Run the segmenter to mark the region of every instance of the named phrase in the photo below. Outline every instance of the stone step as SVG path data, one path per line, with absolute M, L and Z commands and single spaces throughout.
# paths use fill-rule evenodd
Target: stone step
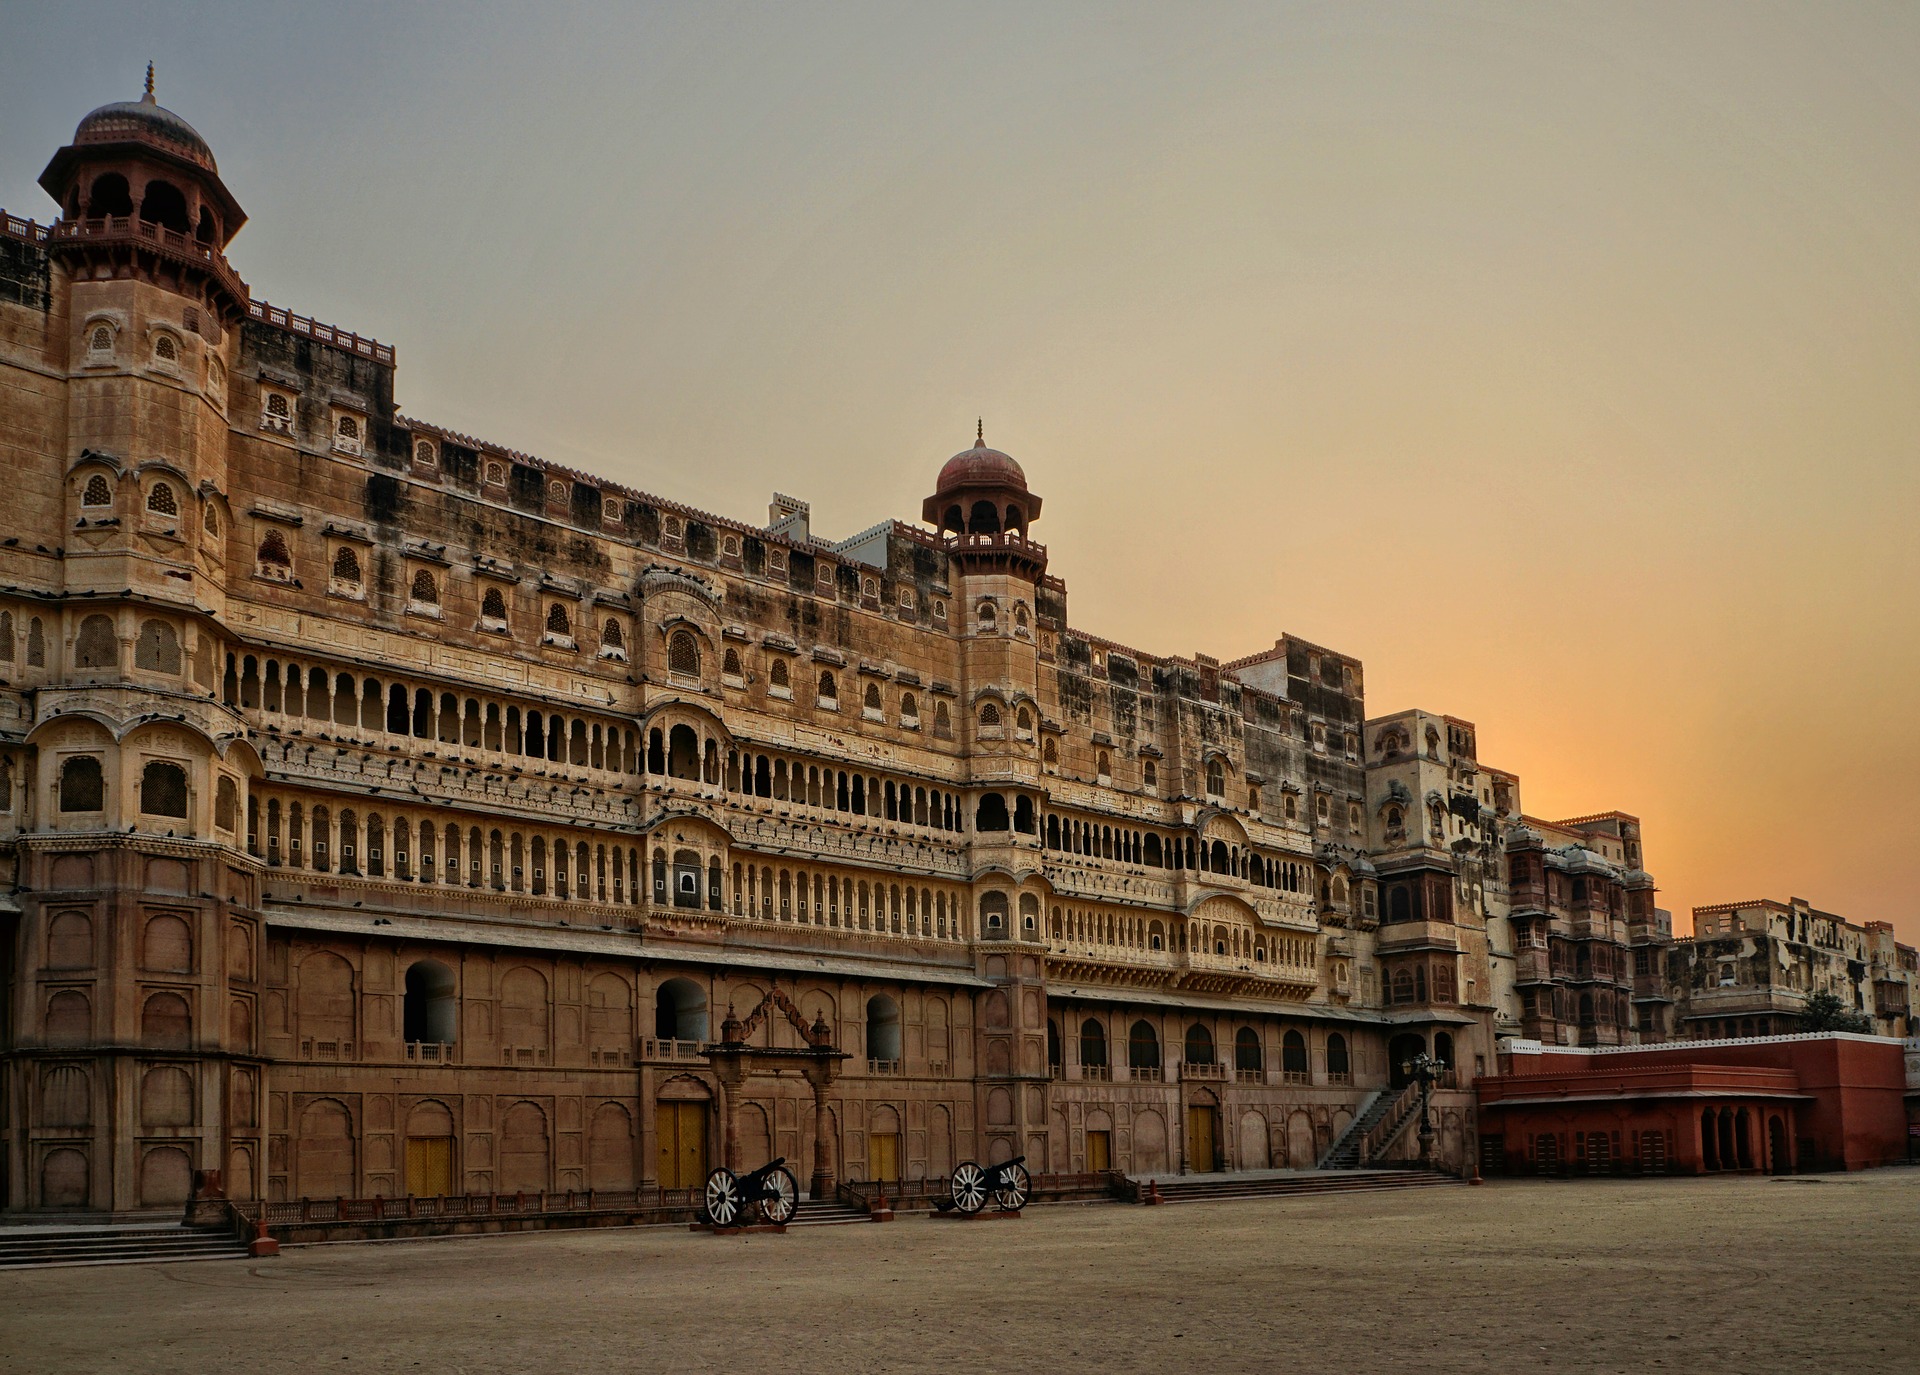
M 1158 1183 L 1161 1196 L 1165 1202 L 1242 1201 L 1266 1198 L 1358 1192 L 1375 1192 L 1460 1184 L 1454 1177 L 1426 1171 L 1330 1172 L 1309 1178 L 1282 1178 Z
M 142 1263 L 247 1258 L 248 1247 L 227 1234 L 176 1229 L 169 1232 L 69 1232 L 28 1238 L 10 1237 L 0 1241 L 0 1270 L 58 1266 Z
M 868 1213 L 839 1202 L 821 1202 L 803 1201 L 798 1205 L 794 1218 L 789 1222 L 788 1227 L 844 1225 L 855 1223 L 867 1223 L 869 1219 Z

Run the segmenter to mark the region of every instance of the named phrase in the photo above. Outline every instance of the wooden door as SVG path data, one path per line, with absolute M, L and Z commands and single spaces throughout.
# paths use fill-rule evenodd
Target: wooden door
M 696 1102 L 662 1102 L 657 1105 L 656 1128 L 658 1143 L 658 1178 L 660 1187 L 670 1189 L 693 1189 L 703 1187 L 708 1170 L 706 1134 L 707 1120 L 706 1104 Z
M 900 1177 L 899 1156 L 899 1133 L 874 1133 L 869 1135 L 869 1159 L 871 1179 L 876 1182 L 897 1183 Z
M 1187 1117 L 1188 1153 L 1188 1170 L 1195 1172 L 1213 1172 L 1217 1166 L 1215 1139 L 1215 1110 L 1210 1107 L 1189 1107 Z
M 415 1197 L 440 1197 L 452 1193 L 453 1140 L 449 1137 L 413 1137 L 406 1140 L 406 1159 L 407 1193 Z
M 1103 1172 L 1111 1169 L 1111 1133 L 1102 1129 L 1086 1132 L 1086 1167 L 1089 1172 Z

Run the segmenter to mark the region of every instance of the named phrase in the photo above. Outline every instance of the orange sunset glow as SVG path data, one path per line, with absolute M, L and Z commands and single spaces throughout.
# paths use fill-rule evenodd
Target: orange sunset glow
M 1240 658 L 1290 633 L 1362 661 L 1369 717 L 1418 706 L 1475 722 L 1481 762 L 1518 774 L 1526 812 L 1553 819 L 1618 808 L 1643 819 L 1646 863 L 1683 932 L 1693 905 L 1789 896 L 1920 939 L 1914 900 L 1920 669 L 1920 386 L 1920 10 L 1900 5 L 1057 6 L 383 10 L 372 42 L 361 11 L 209 9 L 191 26 L 139 7 L 19 9 L 0 57 L 0 206 L 51 218 L 34 176 L 90 103 L 123 93 L 151 57 L 163 99 L 190 113 L 256 214 L 231 256 L 277 303 L 394 344 L 403 412 L 722 514 L 756 521 L 776 489 L 812 502 L 814 531 L 835 539 L 917 511 L 941 462 L 975 435 L 1017 457 L 1047 508 L 1037 527 L 1078 629 L 1158 655 Z

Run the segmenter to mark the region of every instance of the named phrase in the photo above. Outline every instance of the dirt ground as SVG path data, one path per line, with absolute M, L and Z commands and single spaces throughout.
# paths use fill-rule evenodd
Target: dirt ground
M 913 1219 L 727 1240 L 658 1228 L 291 1248 L 278 1260 L 50 1270 L 0 1275 L 0 1372 L 561 1371 L 891 1372 L 896 1371 L 1528 1371 L 1900 1371 L 1920 1371 L 1920 1169 L 1846 1176 L 1597 1182 L 1495 1182 L 1482 1187 L 1143 1208 L 1116 1205 L 1034 1208 L 1019 1222 L 964 1224 Z

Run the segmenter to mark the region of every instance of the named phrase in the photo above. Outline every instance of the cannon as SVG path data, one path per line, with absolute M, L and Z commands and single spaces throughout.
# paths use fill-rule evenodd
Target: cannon
M 785 1225 L 797 1210 L 798 1188 L 795 1176 L 784 1167 L 784 1158 L 777 1158 L 744 1176 L 723 1167 L 713 1170 L 708 1177 L 704 1192 L 704 1204 L 708 1219 L 714 1226 L 723 1228 L 741 1225 L 750 1211 L 763 1223 Z
M 949 1200 L 939 1206 L 941 1211 L 955 1211 L 967 1215 L 978 1214 L 990 1196 L 1000 1211 L 1011 1212 L 1022 1209 L 1031 1194 L 1031 1178 L 1023 1164 L 1024 1156 L 1017 1156 L 1005 1162 L 984 1167 L 973 1161 L 962 1162 L 950 1177 Z

